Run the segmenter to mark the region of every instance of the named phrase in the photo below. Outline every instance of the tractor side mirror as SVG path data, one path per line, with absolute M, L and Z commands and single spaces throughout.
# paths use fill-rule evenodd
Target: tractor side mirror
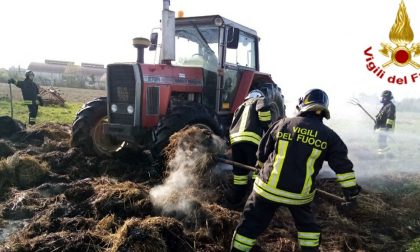
M 231 27 L 229 27 L 227 33 L 227 48 L 232 49 L 236 49 L 238 48 L 239 38 L 239 29 Z
M 158 33 L 156 32 L 152 32 L 154 33 L 151 33 L 150 37 L 150 41 L 151 43 L 149 47 L 149 51 L 155 51 L 157 47 L 158 39 Z

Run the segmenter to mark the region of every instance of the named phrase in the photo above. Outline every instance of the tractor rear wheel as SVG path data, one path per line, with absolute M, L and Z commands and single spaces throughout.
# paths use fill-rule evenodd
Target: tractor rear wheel
M 176 132 L 182 129 L 186 126 L 192 126 L 194 125 L 203 128 L 209 129 L 217 135 L 221 136 L 221 131 L 216 115 L 204 106 L 201 104 L 193 102 L 189 102 L 178 106 L 174 107 L 159 123 L 153 133 L 153 143 L 152 152 L 155 157 L 161 157 L 163 153 L 162 152 L 165 147 L 169 142 L 169 137 Z
M 85 104 L 79 112 L 77 113 L 76 118 L 72 126 L 71 146 L 81 148 L 85 154 L 103 156 L 112 156 L 125 146 L 125 142 L 116 140 L 103 133 L 103 127 L 107 120 L 107 97 L 99 97 Z

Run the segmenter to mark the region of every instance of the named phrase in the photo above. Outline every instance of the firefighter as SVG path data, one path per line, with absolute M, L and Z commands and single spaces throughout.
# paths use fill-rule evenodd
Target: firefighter
M 258 236 L 265 230 L 279 205 L 287 207 L 293 216 L 297 231 L 298 241 L 302 251 L 319 251 L 321 235 L 319 226 L 316 222 L 311 206 L 315 192 L 315 180 L 325 159 L 336 174 L 338 183 L 341 184 L 342 190 L 346 200 L 355 203 L 356 196 L 360 193 L 360 188 L 357 184 L 352 162 L 347 157 L 348 151 L 346 145 L 337 134 L 323 123 L 323 118 L 330 118 L 328 107 L 328 98 L 326 93 L 319 89 L 311 89 L 299 101 L 297 107 L 298 113 L 296 117 L 281 119 L 272 125 L 262 138 L 257 152 L 258 164 L 263 164 L 259 174 L 255 180 L 253 190 L 246 203 L 239 223 L 233 235 L 231 251 L 250 251 L 255 243 Z
M 246 97 L 244 102 L 237 108 L 234 114 L 231 126 L 229 131 L 232 154 L 232 159 L 237 162 L 252 166 L 255 166 L 257 160 L 256 155 L 257 149 L 264 131 L 266 131 L 271 121 L 271 114 L 269 106 L 267 106 L 263 93 L 259 90 L 252 90 Z M 233 165 L 233 183 L 231 192 L 227 200 L 234 206 L 240 204 L 244 199 L 250 185 L 253 185 L 249 181 L 249 171 Z M 252 175 L 254 178 L 255 174 Z
M 34 77 L 34 73 L 30 70 L 25 71 L 25 80 L 16 82 L 14 79 L 10 79 L 7 83 L 12 83 L 14 84 L 21 89 L 24 102 L 28 107 L 29 113 L 29 119 L 28 121 L 30 125 L 32 125 L 36 123 L 36 119 L 38 111 L 38 104 L 40 104 L 39 90 L 37 84 L 33 81 Z
M 395 126 L 396 112 L 395 106 L 392 101 L 393 97 L 392 92 L 388 90 L 384 90 L 381 95 L 381 102 L 383 105 L 376 117 L 374 128 L 378 135 L 378 154 L 383 154 L 389 151 L 390 149 L 387 143 L 387 139 L 390 133 L 394 130 Z

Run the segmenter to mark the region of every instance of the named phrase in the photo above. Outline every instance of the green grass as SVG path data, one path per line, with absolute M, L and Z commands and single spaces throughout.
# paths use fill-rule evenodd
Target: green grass
M 420 238 L 415 239 L 411 244 L 410 244 L 408 249 L 407 252 L 420 252 Z
M 66 104 L 64 107 L 56 106 L 39 106 L 38 110 L 37 123 L 48 122 L 52 122 L 66 124 L 70 124 L 74 121 L 77 111 L 82 107 L 83 103 L 79 102 L 66 102 Z M 27 106 L 20 101 L 13 102 L 14 119 L 20 120 L 21 122 L 26 123 L 28 122 L 28 110 Z M 0 101 L 0 116 L 11 115 L 10 102 L 4 99 Z

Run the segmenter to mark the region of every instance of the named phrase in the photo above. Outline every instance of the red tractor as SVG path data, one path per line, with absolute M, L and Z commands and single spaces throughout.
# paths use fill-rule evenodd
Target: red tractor
M 274 82 L 269 74 L 260 72 L 258 38 L 256 31 L 217 15 L 209 16 L 175 18 L 174 12 L 169 10 L 169 0 L 163 0 L 164 4 L 162 15 L 161 30 L 162 37 L 158 43 L 158 33 L 152 33 L 151 39 L 135 38 L 132 42 L 138 50 L 137 63 L 115 63 L 107 66 L 107 97 L 98 98 L 85 104 L 78 113 L 72 127 L 72 145 L 80 148 L 89 153 L 109 156 L 124 148 L 148 149 L 157 155 L 165 147 L 171 135 L 188 125 L 197 125 L 208 128 L 221 137 L 227 137 L 234 110 L 243 102 L 250 89 L 260 89 L 271 106 L 273 120 L 285 116 L 285 109 L 281 90 Z M 143 62 L 145 48 L 160 51 L 160 64 L 147 64 Z

